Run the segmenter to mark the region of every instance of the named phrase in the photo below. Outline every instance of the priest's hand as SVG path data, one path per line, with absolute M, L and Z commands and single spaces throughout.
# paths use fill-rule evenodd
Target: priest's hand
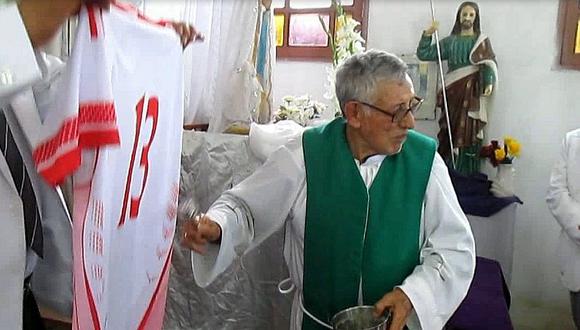
M 181 229 L 181 245 L 194 251 L 200 254 L 204 254 L 208 243 L 217 242 L 221 239 L 221 227 L 214 221 L 204 214 L 197 216 L 194 219 L 188 220 L 184 223 Z
M 402 330 L 406 323 L 407 319 L 413 308 L 412 303 L 404 292 L 400 288 L 395 288 L 394 290 L 384 295 L 375 305 L 375 316 L 383 315 L 386 311 L 390 310 L 391 313 L 389 330 Z

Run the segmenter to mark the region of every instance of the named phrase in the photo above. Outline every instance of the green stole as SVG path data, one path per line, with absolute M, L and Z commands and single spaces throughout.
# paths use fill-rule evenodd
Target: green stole
M 307 182 L 307 197 L 304 248 L 303 298 L 304 308 L 322 321 L 328 323 L 334 314 L 343 309 L 358 305 L 359 283 L 362 277 L 363 304 L 372 305 L 398 285 L 411 273 L 419 262 L 419 237 L 422 206 L 436 148 L 436 141 L 411 130 L 400 153 L 385 158 L 368 192 L 346 140 L 346 124 L 344 118 L 337 118 L 328 124 L 304 131 L 303 145 Z M 325 329 L 304 313 L 302 329 Z

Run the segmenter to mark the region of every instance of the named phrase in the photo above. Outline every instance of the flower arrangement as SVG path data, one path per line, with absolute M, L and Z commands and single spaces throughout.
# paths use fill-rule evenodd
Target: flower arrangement
M 492 140 L 489 145 L 483 146 L 480 151 L 480 157 L 484 158 L 488 158 L 493 166 L 496 167 L 500 164 L 512 164 L 513 159 L 520 156 L 521 149 L 521 145 L 519 141 L 512 137 L 506 136 L 504 139 L 502 146 L 498 140 Z
M 343 61 L 352 55 L 364 51 L 364 45 L 365 41 L 362 37 L 360 31 L 356 31 L 361 24 L 346 13 L 340 1 L 341 0 L 332 0 L 332 4 L 336 12 L 336 18 L 335 37 L 332 36 L 329 29 L 325 24 L 323 18 L 319 15 L 319 20 L 325 32 L 329 38 L 332 51 L 333 68 L 342 63 Z
M 325 110 L 327 106 L 325 104 L 312 100 L 310 95 L 304 95 L 299 97 L 291 96 L 285 96 L 282 101 L 282 103 L 274 114 L 274 123 L 283 120 L 292 120 L 302 126 L 307 126 L 312 119 L 320 118 L 320 116 Z
M 335 92 L 335 73 L 336 67 L 349 57 L 365 50 L 364 46 L 365 40 L 363 39 L 359 30 L 360 22 L 354 19 L 345 12 L 340 0 L 332 0 L 332 4 L 336 12 L 336 19 L 335 36 L 333 37 L 329 29 L 325 24 L 323 19 L 319 16 L 320 22 L 330 41 L 330 45 L 332 52 L 332 67 L 327 68 L 328 77 L 324 97 L 332 102 L 335 112 L 335 116 L 340 116 L 340 107 Z

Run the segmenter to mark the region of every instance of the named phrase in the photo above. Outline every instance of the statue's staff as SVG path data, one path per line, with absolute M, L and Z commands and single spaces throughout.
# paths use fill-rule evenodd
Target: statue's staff
M 449 113 L 448 106 L 445 81 L 444 77 L 442 60 L 441 53 L 440 43 L 437 26 L 434 30 L 435 43 L 437 51 L 437 55 L 439 71 L 441 81 L 443 101 L 444 106 L 442 110 L 445 114 L 448 134 L 449 141 L 450 151 L 452 162 L 452 168 L 455 169 L 455 161 L 454 148 L 452 136 L 452 131 L 450 123 Z M 435 16 L 435 12 L 433 0 L 430 0 L 431 11 L 432 19 L 432 24 L 436 24 Z

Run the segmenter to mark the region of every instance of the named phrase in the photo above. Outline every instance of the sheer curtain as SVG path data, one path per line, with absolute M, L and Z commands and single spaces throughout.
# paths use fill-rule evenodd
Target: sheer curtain
M 270 117 L 268 109 L 260 110 L 263 90 L 256 74 L 255 65 L 261 18 L 263 9 L 259 0 L 245 1 L 219 0 L 186 0 L 180 1 L 145 0 L 136 2 L 147 16 L 189 22 L 195 26 L 197 30 L 205 35 L 205 42 L 195 43 L 185 49 L 186 63 L 184 70 L 186 77 L 186 123 L 193 124 L 209 123 L 209 131 L 222 132 L 237 126 L 247 127 L 251 121 Z M 270 49 L 267 54 L 268 62 L 273 58 Z M 260 116 L 264 111 L 269 114 Z M 270 89 L 269 83 L 264 84 Z M 270 48 L 273 43 L 269 43 Z

